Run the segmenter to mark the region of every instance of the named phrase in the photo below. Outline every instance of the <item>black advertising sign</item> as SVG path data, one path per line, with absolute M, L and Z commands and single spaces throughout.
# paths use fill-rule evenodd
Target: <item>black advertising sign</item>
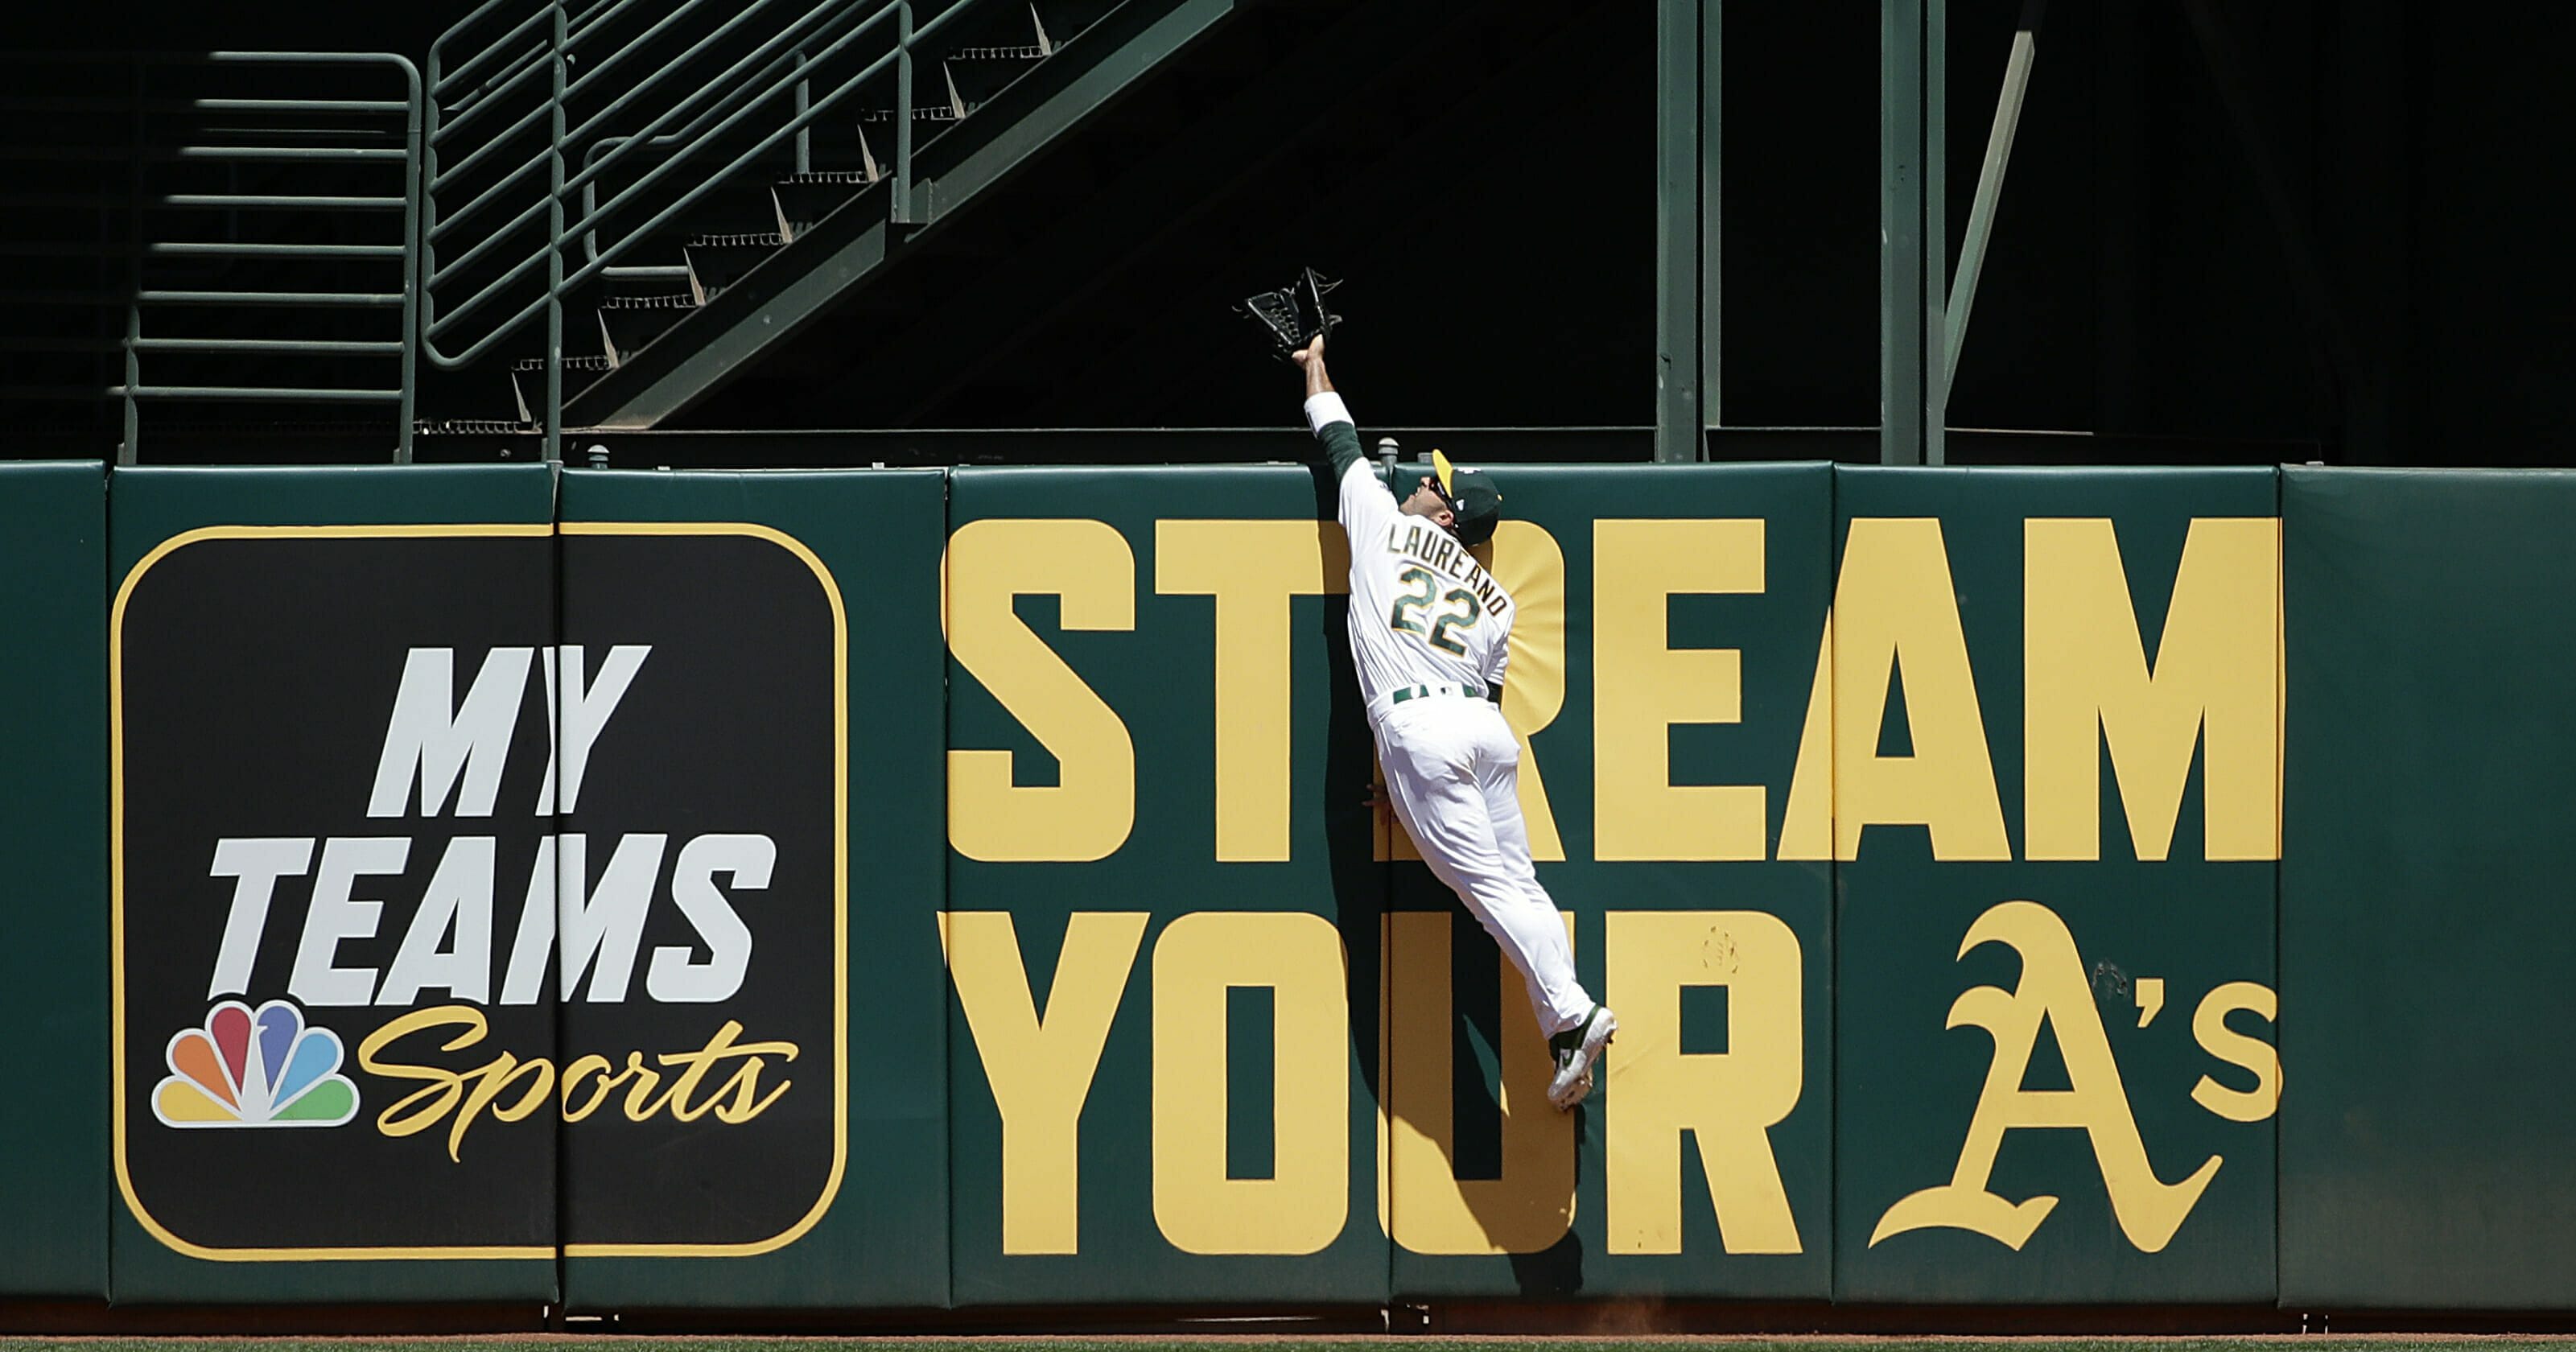
M 444 1257 L 756 1253 L 793 1241 L 828 1207 L 844 1171 L 846 1091 L 845 636 L 838 590 L 799 543 L 760 526 L 549 525 L 215 528 L 175 537 L 136 565 L 113 611 L 115 1102 L 117 1180 L 137 1220 L 172 1249 L 217 1258 Z

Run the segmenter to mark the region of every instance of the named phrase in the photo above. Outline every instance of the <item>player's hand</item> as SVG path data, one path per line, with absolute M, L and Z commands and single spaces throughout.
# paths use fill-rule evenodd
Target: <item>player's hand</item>
M 1391 807 L 1391 803 L 1381 782 L 1372 781 L 1365 790 L 1362 803 L 1373 810 L 1383 811 Z
M 1324 334 L 1318 333 L 1305 347 L 1291 353 L 1291 358 L 1302 368 L 1308 367 L 1310 362 L 1321 361 L 1324 352 L 1325 340 Z

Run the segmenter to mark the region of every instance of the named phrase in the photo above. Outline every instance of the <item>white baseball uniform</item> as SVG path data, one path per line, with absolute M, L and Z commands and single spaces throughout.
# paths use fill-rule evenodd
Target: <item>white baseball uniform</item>
M 1595 1005 L 1579 983 L 1560 913 L 1535 876 L 1517 791 L 1519 747 L 1498 706 L 1514 609 L 1512 599 L 1454 536 L 1428 519 L 1406 514 L 1363 455 L 1348 409 L 1338 395 L 1324 392 L 1305 401 L 1309 424 L 1328 449 L 1338 474 L 1339 518 L 1350 541 L 1349 632 L 1353 658 L 1392 805 L 1431 871 L 1461 897 L 1524 977 L 1542 1031 L 1551 1035 L 1581 1025 Z

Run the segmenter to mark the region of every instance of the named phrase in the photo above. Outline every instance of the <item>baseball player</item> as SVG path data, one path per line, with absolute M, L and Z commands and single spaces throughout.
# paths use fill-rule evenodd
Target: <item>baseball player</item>
M 1305 372 L 1306 418 L 1331 459 L 1350 556 L 1349 629 L 1354 662 L 1392 805 L 1432 872 L 1463 899 L 1522 975 L 1555 1059 L 1548 1099 L 1562 1112 L 1582 1101 L 1593 1088 L 1594 1065 L 1618 1027 L 1612 1011 L 1593 1002 L 1579 983 L 1560 913 L 1535 876 L 1517 793 L 1519 749 L 1499 709 L 1515 605 L 1468 550 L 1493 536 L 1501 498 L 1485 474 L 1455 468 L 1435 450 L 1434 470 L 1400 503 L 1364 459 L 1353 419 L 1326 373 L 1321 335 L 1292 355 Z

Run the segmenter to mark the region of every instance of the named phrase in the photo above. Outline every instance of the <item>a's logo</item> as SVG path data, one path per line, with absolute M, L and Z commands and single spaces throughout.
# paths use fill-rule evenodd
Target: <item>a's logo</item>
M 171 1074 L 159 1083 L 152 1096 L 153 1113 L 165 1125 L 182 1128 L 335 1127 L 352 1121 L 360 1104 L 355 1084 L 339 1072 L 344 1047 L 331 1030 L 307 1026 L 303 1014 L 288 1001 L 272 1000 L 255 1011 L 237 1000 L 216 1004 L 201 1027 L 186 1028 L 171 1039 L 165 1056 Z

